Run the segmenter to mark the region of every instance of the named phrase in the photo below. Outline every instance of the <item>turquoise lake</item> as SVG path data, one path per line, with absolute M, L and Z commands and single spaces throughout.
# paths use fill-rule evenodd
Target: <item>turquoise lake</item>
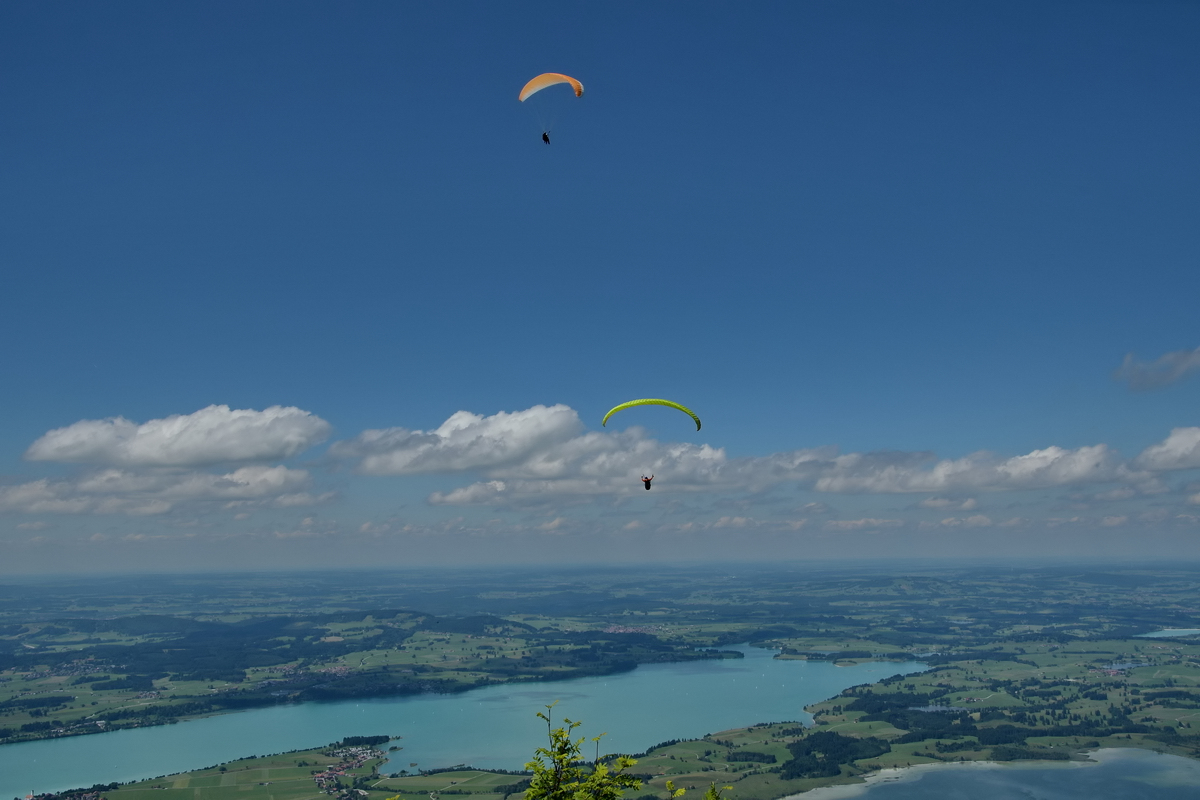
M 773 659 L 774 651 L 742 646 L 746 658 L 646 665 L 628 673 L 555 682 L 489 686 L 459 694 L 276 706 L 171 725 L 0 746 L 0 798 L 24 797 L 30 791 L 47 792 L 116 781 L 126 782 L 205 767 L 237 758 L 319 746 L 353 735 L 403 735 L 386 771 L 399 771 L 415 761 L 421 769 L 467 764 L 484 768 L 520 769 L 545 738 L 545 726 L 534 714 L 557 699 L 556 715 L 584 721 L 581 732 L 590 736 L 607 731 L 603 748 L 610 752 L 639 752 L 664 740 L 700 737 L 707 733 L 769 721 L 811 721 L 803 706 L 835 696 L 844 688 L 926 668 L 923 663 L 875 662 L 839 668 L 828 662 Z

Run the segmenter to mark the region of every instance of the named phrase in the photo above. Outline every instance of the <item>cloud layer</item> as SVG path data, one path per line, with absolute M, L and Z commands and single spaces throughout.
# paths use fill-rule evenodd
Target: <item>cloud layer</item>
M 646 437 L 639 427 L 620 432 L 585 432 L 574 410 L 562 405 L 482 416 L 458 411 L 436 430 L 427 432 L 398 428 L 368 431 L 349 441 L 336 443 L 330 450 L 335 456 L 354 460 L 357 471 L 368 474 L 477 473 L 484 480 L 428 497 L 434 505 L 498 504 L 520 499 L 565 495 L 623 494 L 644 474 L 670 475 L 670 483 L 659 491 L 736 490 L 760 491 L 788 481 L 818 492 L 849 494 L 925 493 L 959 495 L 961 499 L 931 498 L 919 504 L 924 507 L 974 510 L 978 501 L 961 495 L 980 491 L 1027 490 L 1116 482 L 1152 482 L 1154 471 L 1200 466 L 1200 429 L 1177 429 L 1165 442 L 1150 448 L 1131 466 L 1103 443 L 1071 449 L 1052 446 L 1008 458 L 981 451 L 958 459 L 937 459 L 932 453 L 891 451 L 839 454 L 832 448 L 803 449 L 757 457 L 730 459 L 722 449 L 700 444 L 660 442 Z
M 314 497 L 306 491 L 310 481 L 309 472 L 280 466 L 246 466 L 225 474 L 195 473 L 141 473 L 109 468 L 74 480 L 55 480 L 43 479 L 0 489 L 0 512 L 78 514 L 92 513 L 101 514 L 149 515 L 166 513 L 181 503 L 192 501 L 224 501 L 237 505 L 245 502 L 269 500 L 278 505 L 312 504 L 326 498 Z
M 797 530 L 811 513 L 827 518 L 819 526 L 827 532 L 885 530 L 906 524 L 894 514 L 942 512 L 921 525 L 962 529 L 1016 524 L 982 512 L 983 494 L 1078 487 L 1057 506 L 1071 516 L 1095 503 L 1107 504 L 1103 525 L 1117 526 L 1139 513 L 1110 507 L 1176 492 L 1178 503 L 1200 504 L 1198 488 L 1172 489 L 1167 480 L 1171 471 L 1200 468 L 1200 427 L 1178 428 L 1128 462 L 1104 443 L 1072 448 L 1050 446 L 1012 457 L 982 451 L 953 459 L 938 459 L 933 453 L 892 451 L 841 453 L 831 447 L 792 450 L 763 456 L 730 458 L 724 449 L 700 443 L 663 442 L 648 437 L 643 429 L 588 431 L 570 406 L 539 406 L 487 416 L 459 410 L 433 431 L 396 428 L 369 430 L 330 447 L 330 458 L 351 465 L 356 473 L 375 476 L 466 475 L 470 483 L 433 492 L 426 498 L 431 506 L 515 506 L 639 497 L 641 474 L 658 474 L 653 500 L 677 503 L 684 494 L 715 497 L 740 493 L 734 514 L 721 509 L 722 528 L 782 523 L 752 516 L 755 496 L 779 486 L 837 495 L 926 495 L 923 499 L 890 511 L 850 512 L 861 519 L 844 519 L 823 504 L 808 503 L 791 526 Z M 236 509 L 244 515 L 248 506 L 288 508 L 329 501 L 335 493 L 316 489 L 310 471 L 271 463 L 294 455 L 328 437 L 331 425 L 313 414 L 294 407 L 274 406 L 261 411 L 214 406 L 140 424 L 125 419 L 85 420 L 44 434 L 27 449 L 26 459 L 83 464 L 76 475 L 0 486 L 0 512 L 153 515 L 184 507 Z M 552 530 L 565 531 L 570 526 L 560 521 Z

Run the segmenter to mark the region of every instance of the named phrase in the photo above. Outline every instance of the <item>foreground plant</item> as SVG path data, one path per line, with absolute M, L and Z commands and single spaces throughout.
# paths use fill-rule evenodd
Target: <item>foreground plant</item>
M 596 745 L 596 758 L 589 772 L 583 759 L 581 748 L 587 737 L 572 738 L 573 731 L 582 723 L 565 718 L 562 726 L 556 727 L 548 713 L 537 712 L 537 716 L 547 722 L 548 747 L 536 748 L 534 759 L 526 764 L 526 769 L 533 773 L 529 788 L 525 794 L 525 800 L 618 800 L 626 789 L 641 789 L 642 781 L 624 772 L 637 763 L 635 759 L 619 755 L 599 756 L 599 743 L 604 733 L 591 739 Z M 547 712 L 551 712 L 556 703 L 546 706 Z M 683 794 L 681 790 L 671 796 Z

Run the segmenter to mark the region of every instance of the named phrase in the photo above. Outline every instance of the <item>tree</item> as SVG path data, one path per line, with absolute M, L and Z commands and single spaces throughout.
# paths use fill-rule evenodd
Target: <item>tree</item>
M 573 731 L 582 723 L 564 718 L 562 726 L 556 727 L 548 713 L 537 712 L 537 716 L 547 723 L 548 747 L 537 748 L 533 760 L 525 765 L 533 774 L 524 800 L 620 800 L 624 788 L 641 789 L 642 781 L 624 772 L 638 762 L 626 756 L 599 756 L 599 743 L 604 734 L 591 738 L 597 747 L 597 756 L 589 772 L 582 758 L 581 748 L 587 737 L 572 738 Z M 545 707 L 549 713 L 557 702 Z
M 703 800 L 725 800 L 722 793 L 722 790 L 732 790 L 733 786 L 725 786 L 721 789 L 717 789 L 715 782 L 711 782 L 709 788 L 707 789 Z M 679 790 L 679 794 L 682 794 L 684 790 Z

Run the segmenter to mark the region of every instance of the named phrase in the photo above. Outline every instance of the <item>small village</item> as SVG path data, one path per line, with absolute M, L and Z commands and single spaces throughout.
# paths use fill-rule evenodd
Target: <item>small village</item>
M 371 760 L 380 758 L 383 754 L 374 748 L 367 746 L 350 746 L 326 751 L 325 755 L 339 759 L 338 763 L 314 775 L 313 779 L 319 789 L 329 795 L 335 795 L 344 800 L 367 796 L 367 792 L 356 788 L 341 786 L 341 780 L 349 775 L 349 771 L 361 767 Z

